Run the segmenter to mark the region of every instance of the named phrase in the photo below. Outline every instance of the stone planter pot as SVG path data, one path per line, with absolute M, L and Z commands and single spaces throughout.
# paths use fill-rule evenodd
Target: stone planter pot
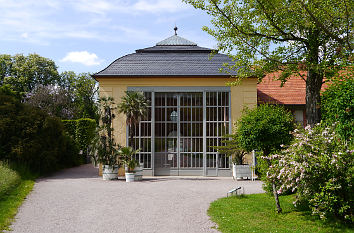
M 112 166 L 107 165 L 103 165 L 102 170 L 102 174 L 103 180 L 114 180 L 118 179 L 118 171 L 119 167 L 118 165 Z
M 135 177 L 135 173 L 127 173 L 126 171 L 125 175 L 126 179 L 126 182 L 134 182 Z
M 232 168 L 233 174 L 233 178 L 235 179 L 239 179 L 244 178 L 251 179 L 252 177 L 252 173 L 251 166 L 249 165 L 239 165 L 233 164 L 233 170 Z

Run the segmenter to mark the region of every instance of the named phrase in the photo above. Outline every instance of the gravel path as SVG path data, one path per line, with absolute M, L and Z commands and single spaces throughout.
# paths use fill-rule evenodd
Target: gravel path
M 181 177 L 145 177 L 143 182 L 127 183 L 123 180 L 115 181 L 103 181 L 98 175 L 98 171 L 90 165 L 85 165 L 79 167 L 65 170 L 50 177 L 37 180 L 33 191 L 21 207 L 12 226 L 13 232 L 34 233 L 71 233 L 78 232 L 82 233 L 89 232 L 161 232 L 165 233 L 174 232 L 192 233 L 197 232 L 218 232 L 212 228 L 214 225 L 206 214 L 210 202 L 218 198 L 225 196 L 227 191 L 236 186 L 243 186 L 246 193 L 262 193 L 261 182 L 241 181 L 236 182 L 229 178 Z

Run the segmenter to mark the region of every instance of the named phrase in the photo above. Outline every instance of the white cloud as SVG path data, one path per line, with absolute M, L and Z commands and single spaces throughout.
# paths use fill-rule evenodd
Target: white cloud
M 104 14 L 108 11 L 112 10 L 112 9 L 116 8 L 114 3 L 104 0 L 76 0 L 72 1 L 72 3 L 75 8 L 80 11 L 99 14 Z
M 86 66 L 91 66 L 100 65 L 103 61 L 103 60 L 98 58 L 98 56 L 94 53 L 90 53 L 86 51 L 74 51 L 67 53 L 67 54 L 64 58 L 59 61 L 63 62 L 67 62 L 80 63 Z
M 1 11 L 0 18 L 0 41 L 8 41 L 32 43 L 46 46 L 51 45 L 55 45 L 59 40 L 68 39 L 84 40 L 90 42 L 94 41 L 131 43 L 133 41 L 140 41 L 146 43 L 155 42 L 162 38 L 144 25 L 147 23 L 153 26 L 157 24 L 169 25 L 172 29 L 176 21 L 178 27 L 178 19 L 192 8 L 188 5 L 181 2 L 181 0 L 44 0 L 40 1 L 36 0 L 0 0 Z M 176 20 L 171 16 L 178 11 L 178 16 Z M 167 21 L 165 17 L 172 17 Z
M 138 2 L 133 5 L 133 9 L 137 10 L 151 13 L 166 12 L 175 12 L 183 10 L 189 7 L 185 4 L 182 4 L 180 0 L 167 0 L 169 1 L 163 0 L 139 0 Z
M 28 37 L 28 33 L 24 32 L 26 33 L 22 33 L 21 36 L 22 38 L 27 39 Z

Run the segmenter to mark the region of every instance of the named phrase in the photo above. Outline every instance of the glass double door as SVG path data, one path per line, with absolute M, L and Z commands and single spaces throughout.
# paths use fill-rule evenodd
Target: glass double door
M 154 120 L 155 124 L 154 137 L 155 150 L 154 157 L 154 169 L 155 175 L 203 175 L 203 92 L 194 92 L 192 93 L 155 93 L 155 115 Z

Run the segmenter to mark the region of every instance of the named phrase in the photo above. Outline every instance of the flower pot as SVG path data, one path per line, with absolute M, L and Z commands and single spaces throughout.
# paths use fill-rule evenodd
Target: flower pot
M 111 166 L 107 165 L 103 165 L 102 174 L 103 180 L 114 180 L 118 179 L 118 172 L 119 166 L 117 165 Z
M 233 174 L 233 178 L 235 179 L 244 178 L 251 179 L 252 175 L 252 173 L 250 165 L 239 165 L 233 164 L 233 170 L 232 168 Z
M 125 175 L 126 179 L 126 182 L 134 182 L 135 177 L 135 173 L 127 173 L 126 171 Z

